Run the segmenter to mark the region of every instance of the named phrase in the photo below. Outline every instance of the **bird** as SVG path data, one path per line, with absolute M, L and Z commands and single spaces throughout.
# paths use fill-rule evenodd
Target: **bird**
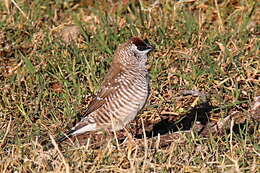
M 56 142 L 60 143 L 70 138 L 87 133 L 87 132 L 103 130 L 116 131 L 121 130 L 135 118 L 140 110 L 144 107 L 149 95 L 149 75 L 147 67 L 148 53 L 154 50 L 154 46 L 149 43 L 147 39 L 142 40 L 138 37 L 133 37 L 124 43 L 118 46 L 114 54 L 113 60 L 108 72 L 105 76 L 100 88 L 93 100 L 89 104 L 83 115 L 81 120 L 64 135 L 57 139 Z

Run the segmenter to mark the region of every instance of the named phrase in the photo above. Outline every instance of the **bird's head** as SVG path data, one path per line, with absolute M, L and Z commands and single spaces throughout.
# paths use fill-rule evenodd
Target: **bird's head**
M 143 40 L 137 37 L 133 37 L 125 43 L 124 43 L 117 48 L 116 55 L 117 60 L 123 65 L 127 66 L 130 65 L 136 65 L 141 66 L 146 64 L 147 60 L 147 54 L 153 50 L 154 50 L 154 47 L 149 43 L 147 39 Z

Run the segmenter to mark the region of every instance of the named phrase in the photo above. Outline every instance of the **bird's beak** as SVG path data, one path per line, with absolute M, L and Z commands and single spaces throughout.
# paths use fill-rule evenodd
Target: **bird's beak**
M 151 49 L 150 50 L 149 52 L 154 50 L 156 48 L 154 46 L 149 43 L 147 39 L 144 40 L 144 41 L 147 47 L 147 49 Z

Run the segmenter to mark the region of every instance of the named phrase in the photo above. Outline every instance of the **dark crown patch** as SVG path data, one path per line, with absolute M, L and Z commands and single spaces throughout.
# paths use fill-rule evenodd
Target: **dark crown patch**
M 146 50 L 151 49 L 151 47 L 149 43 L 147 43 L 136 37 L 135 37 L 131 39 L 132 43 L 135 44 L 135 45 L 139 51 L 143 51 Z

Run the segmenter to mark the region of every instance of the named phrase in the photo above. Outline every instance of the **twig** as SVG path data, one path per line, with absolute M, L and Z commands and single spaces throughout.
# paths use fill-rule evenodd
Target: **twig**
M 11 123 L 12 121 L 11 116 L 6 130 L 6 131 L 1 143 L 0 147 L 2 148 L 4 146 L 5 142 L 5 140 L 10 130 Z
M 12 2 L 15 6 L 22 14 L 28 21 L 29 19 L 28 17 L 17 4 L 14 0 L 11 0 Z
M 198 96 L 199 96 L 202 101 L 203 102 L 207 102 L 207 94 L 204 93 L 196 90 L 184 90 L 180 92 L 182 93 L 181 94 L 185 96 L 187 95 Z
M 59 151 L 58 145 L 52 136 L 52 135 L 49 134 L 50 138 L 55 150 L 57 150 L 57 151 L 59 154 L 65 167 L 65 169 L 66 171 L 64 172 L 69 173 L 70 172 L 69 169 L 70 171 L 69 166 L 64 157 L 60 150 Z
M 218 16 L 220 25 L 220 30 L 223 32 L 224 31 L 222 18 L 221 17 L 219 9 L 217 0 L 215 0 L 215 4 L 217 11 Z
M 145 170 L 146 162 L 146 161 L 148 154 L 147 155 L 148 151 L 148 145 L 146 136 L 146 132 L 145 131 L 143 119 L 141 118 L 143 132 L 144 138 L 143 136 L 144 144 L 145 154 L 144 158 L 143 171 Z

